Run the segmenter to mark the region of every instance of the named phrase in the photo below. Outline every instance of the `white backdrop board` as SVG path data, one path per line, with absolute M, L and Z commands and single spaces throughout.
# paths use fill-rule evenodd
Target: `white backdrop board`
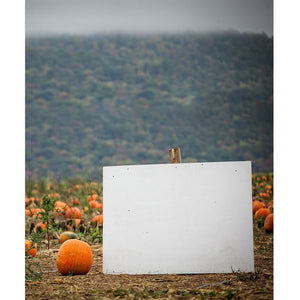
M 178 274 L 207 273 L 229 273 L 233 271 L 254 272 L 252 211 L 251 162 L 244 162 L 193 163 L 171 164 L 139 165 L 104 167 L 103 214 L 103 274 Z

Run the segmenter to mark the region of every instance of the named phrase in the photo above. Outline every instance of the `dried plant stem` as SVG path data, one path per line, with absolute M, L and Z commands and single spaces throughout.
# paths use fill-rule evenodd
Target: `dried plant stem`
M 208 286 L 212 286 L 216 285 L 225 284 L 238 279 L 236 278 L 238 277 L 235 277 L 231 278 L 231 279 L 220 282 L 212 283 L 205 284 L 198 287 L 198 289 L 203 288 Z

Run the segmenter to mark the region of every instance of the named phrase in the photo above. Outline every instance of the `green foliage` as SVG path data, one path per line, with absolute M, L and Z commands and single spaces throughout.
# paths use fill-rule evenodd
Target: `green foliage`
M 257 219 L 256 222 L 259 228 L 263 228 L 265 219 L 265 217 L 261 217 Z
M 32 178 L 47 177 L 59 178 L 85 176 L 102 179 L 102 166 L 125 164 L 168 163 L 168 147 L 181 147 L 183 161 L 196 161 L 252 160 L 255 172 L 273 171 L 273 39 L 263 34 L 246 34 L 230 33 L 225 34 L 198 35 L 200 34 L 133 36 L 117 35 L 32 38 L 26 39 L 26 175 Z
M 31 236 L 30 238 L 32 242 L 37 244 L 38 246 L 40 242 L 41 242 L 42 238 L 41 234 L 38 232 L 32 232 Z
M 90 227 L 89 237 L 90 236 L 92 240 L 92 242 L 94 242 L 98 240 L 99 243 L 102 243 L 103 239 L 102 228 L 100 230 L 100 226 L 96 226 L 96 228 Z
M 44 210 L 40 212 L 41 216 L 41 219 L 43 223 L 49 222 L 48 221 L 49 217 L 49 213 L 53 211 L 55 207 L 55 205 L 56 199 L 49 196 L 50 195 L 45 194 L 42 198 L 43 202 L 42 200 L 41 208 Z
M 46 224 L 46 230 L 48 242 L 48 249 L 50 249 L 50 232 L 52 228 L 49 221 L 50 215 L 51 212 L 55 209 L 55 205 L 56 199 L 49 196 L 50 195 L 45 194 L 42 198 L 42 203 L 41 207 L 42 209 L 40 213 L 41 217 L 40 217 L 43 223 Z
M 40 264 L 34 261 L 34 257 L 33 259 L 27 252 L 34 248 L 34 243 L 38 245 L 41 241 L 42 237 L 39 233 L 33 232 L 35 233 L 32 233 L 29 239 L 30 240 L 32 241 L 32 244 L 30 248 L 26 251 L 25 252 L 25 280 L 28 281 L 37 281 L 42 279 L 42 272 Z

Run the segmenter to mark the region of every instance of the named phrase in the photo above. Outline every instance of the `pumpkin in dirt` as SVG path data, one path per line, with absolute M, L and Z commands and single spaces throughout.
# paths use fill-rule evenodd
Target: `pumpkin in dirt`
M 254 215 L 258 209 L 259 210 L 261 208 L 265 208 L 265 204 L 262 202 L 258 200 L 254 200 L 252 203 L 252 210 Z
M 259 208 L 261 209 L 257 210 L 254 216 L 255 220 L 257 220 L 262 217 L 267 217 L 270 213 L 271 215 L 271 212 L 269 208 Z
M 70 207 L 72 208 L 68 208 L 65 213 L 65 218 L 68 219 L 81 219 L 81 212 L 79 208 L 75 207 Z
M 37 252 L 37 245 L 35 244 L 33 244 L 33 242 L 29 240 L 25 240 L 25 252 L 31 256 L 31 257 L 35 257 Z
M 88 243 L 75 239 L 69 239 L 62 244 L 59 250 L 56 261 L 57 268 L 59 272 L 63 275 L 84 275 L 88 273 L 92 266 L 93 258 L 91 248 Z
M 274 214 L 272 213 L 268 215 L 267 216 L 264 222 L 264 228 L 267 233 L 269 233 L 273 232 L 273 216 Z
M 97 220 L 98 225 L 102 225 L 103 223 L 103 215 L 97 215 L 93 217 L 92 222 L 96 222 Z
M 70 231 L 66 231 L 66 232 L 61 233 L 59 239 L 59 243 L 61 243 L 61 244 L 65 242 L 66 240 L 73 239 L 77 239 L 78 237 L 76 233 Z

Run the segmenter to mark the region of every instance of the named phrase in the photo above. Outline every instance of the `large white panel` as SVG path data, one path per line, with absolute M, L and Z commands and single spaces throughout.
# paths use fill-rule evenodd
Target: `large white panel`
M 179 274 L 202 273 L 230 273 L 234 271 L 254 272 L 252 213 L 251 162 L 219 162 L 217 163 L 193 163 L 122 166 L 104 167 L 103 248 L 103 274 L 168 274 L 175 273 Z

